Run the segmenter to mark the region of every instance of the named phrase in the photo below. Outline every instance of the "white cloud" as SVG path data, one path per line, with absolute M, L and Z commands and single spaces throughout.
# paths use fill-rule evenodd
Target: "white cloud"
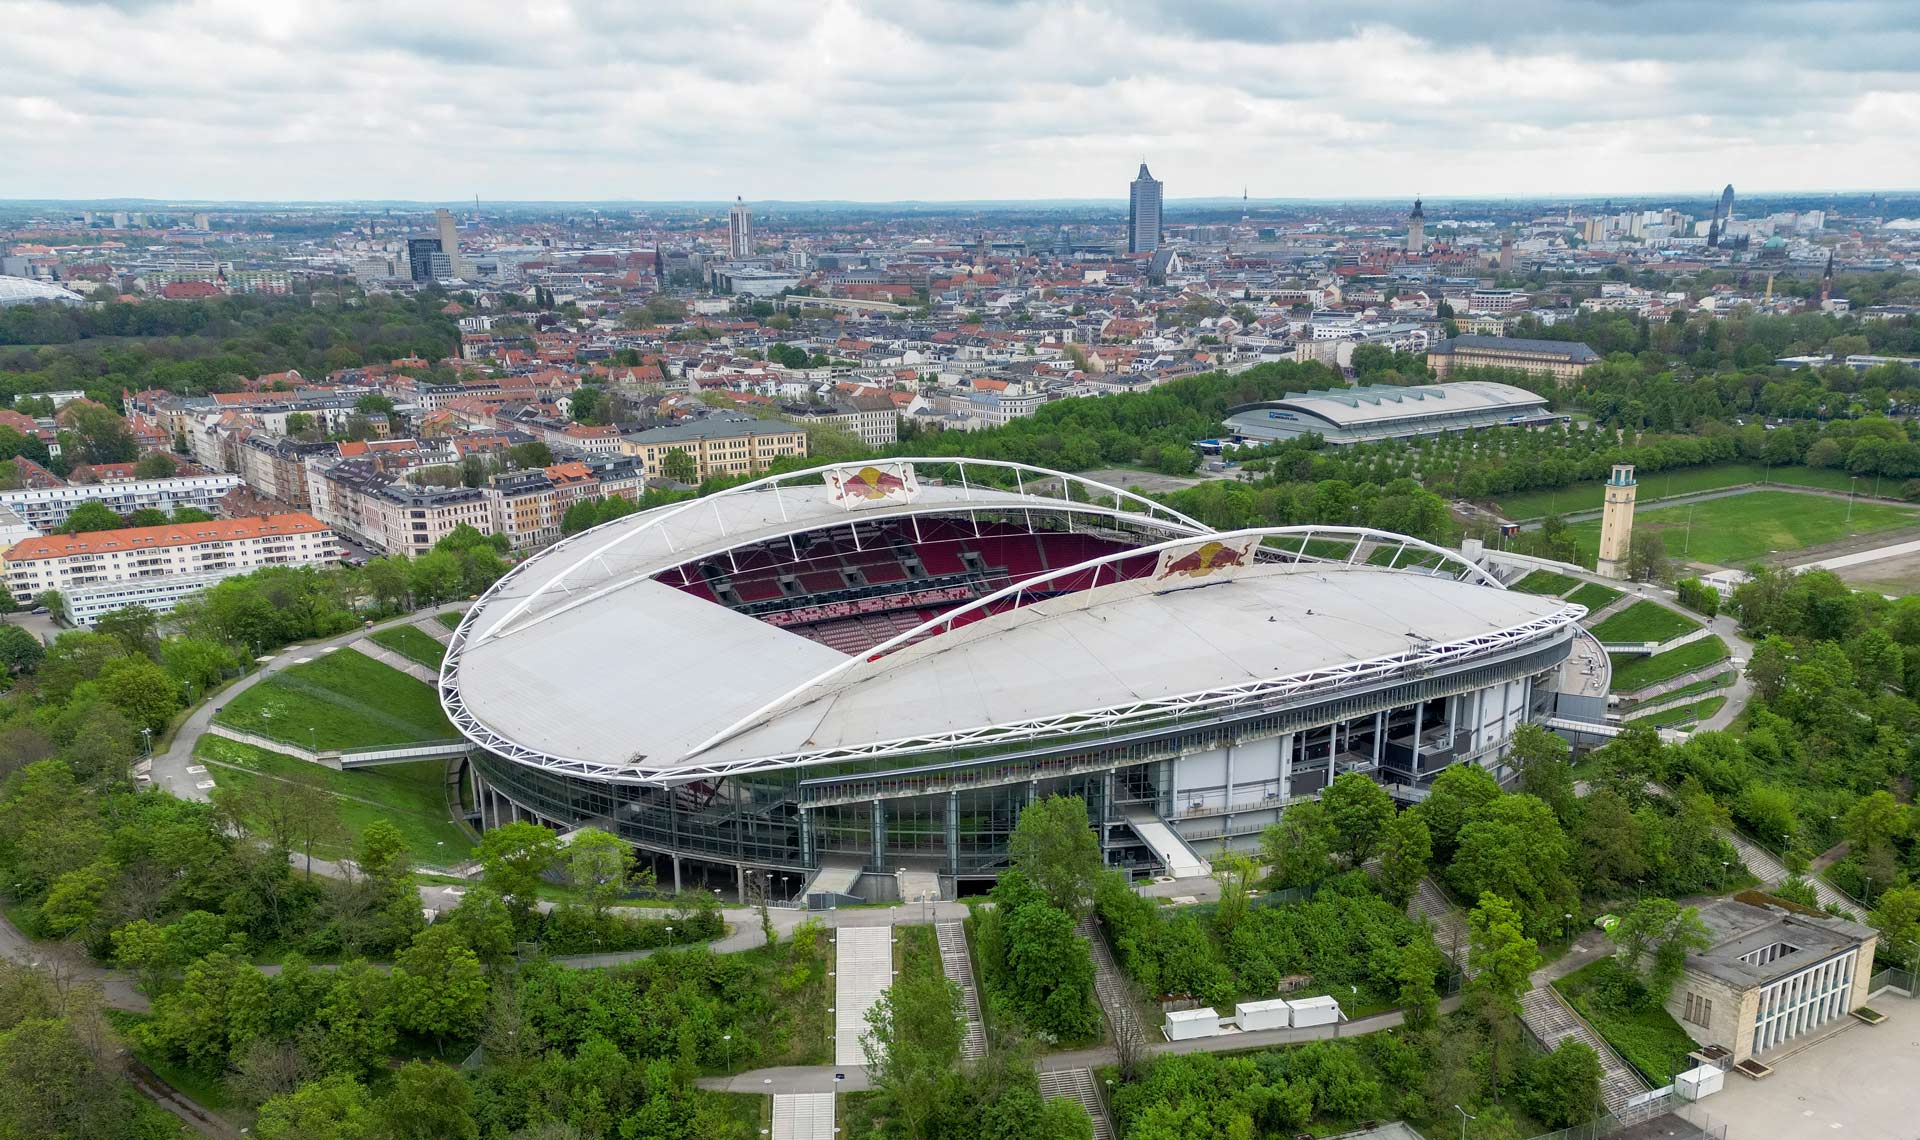
M 1919 35 L 1899 2 L 1751 3 L 1731 22 L 1721 5 L 1563 0 L 1529 6 L 1524 28 L 1477 5 L 1385 0 L 1275 4 L 1224 0 L 893 0 L 534 0 L 272 0 L 124 0 L 119 4 L 1 0 L 0 197 L 64 197 L 652 199 L 1116 197 L 1143 156 L 1173 195 L 1335 196 L 1667 191 L 1735 184 L 1756 189 L 1920 185 L 1920 150 L 1909 141 L 1920 115 Z

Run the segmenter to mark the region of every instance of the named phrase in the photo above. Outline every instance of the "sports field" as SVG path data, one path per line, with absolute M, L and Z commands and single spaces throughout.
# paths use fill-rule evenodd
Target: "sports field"
M 1777 484 L 1843 491 L 1849 490 L 1849 475 L 1832 469 L 1732 463 L 1645 474 L 1639 478 L 1637 497 L 1640 503 L 1675 496 L 1769 482 Z M 1507 518 L 1519 520 L 1598 509 L 1603 505 L 1603 483 L 1596 481 L 1558 489 L 1511 493 L 1494 499 L 1495 505 Z M 1870 494 L 1874 482 L 1870 478 L 1857 483 L 1859 491 Z M 1890 484 L 1883 482 L 1882 489 L 1890 489 Z
M 1789 552 L 1838 541 L 1854 534 L 1867 534 L 1920 526 L 1920 511 L 1859 499 L 1850 504 L 1845 499 L 1778 490 L 1762 490 L 1729 497 L 1635 511 L 1635 532 L 1651 531 L 1662 535 L 1669 558 L 1740 569 L 1778 552 Z M 1589 561 L 1598 546 L 1600 521 L 1594 520 L 1567 528 Z
M 267 678 L 227 702 L 214 717 L 216 723 L 268 738 L 322 750 L 389 746 L 460 739 L 458 734 L 444 716 L 433 688 L 351 649 L 341 649 Z

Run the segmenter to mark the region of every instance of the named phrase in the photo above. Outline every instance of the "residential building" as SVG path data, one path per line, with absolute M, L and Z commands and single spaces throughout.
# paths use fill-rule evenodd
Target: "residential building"
M 181 507 L 192 507 L 214 513 L 222 497 L 243 482 L 237 475 L 223 473 L 183 476 L 170 478 L 32 488 L 0 492 L 0 506 L 7 507 L 36 529 L 49 532 L 62 526 L 74 509 L 87 502 L 99 502 L 122 516 L 147 507 L 170 513 Z
M 561 536 L 561 525 L 568 508 L 584 500 L 616 497 L 637 500 L 644 489 L 645 478 L 640 461 L 627 455 L 560 463 L 545 468 L 511 472 L 493 477 L 485 489 L 492 515 L 492 532 L 505 535 L 513 549 L 522 550 L 557 541 Z
M 1144 160 L 1136 178 L 1130 185 L 1127 239 L 1128 253 L 1150 253 L 1158 249 L 1162 240 L 1162 213 L 1164 197 L 1164 184 L 1152 177 Z
M 307 442 L 268 433 L 250 433 L 237 446 L 238 472 L 247 485 L 260 495 L 298 509 L 307 509 L 310 505 L 307 478 L 308 460 L 315 458 L 330 458 L 340 454 L 340 445 L 330 442 Z
M 743 203 L 740 198 L 736 197 L 736 202 L 729 211 L 729 248 L 730 256 L 736 259 L 745 259 L 753 256 L 752 220 L 750 211 Z
M 683 424 L 672 425 L 624 435 L 621 450 L 642 460 L 647 478 L 664 477 L 663 462 L 668 451 L 681 450 L 693 456 L 698 481 L 718 475 L 759 474 L 776 459 L 809 454 L 805 429 L 785 422 L 764 420 L 736 413 L 721 413 Z
M 482 489 L 419 487 L 381 472 L 372 461 L 353 459 L 310 466 L 308 483 L 314 515 L 337 530 L 386 553 L 413 556 L 425 553 L 460 525 L 470 526 L 484 534 L 494 533 L 492 509 Z
M 1845 1016 L 1866 1003 L 1878 934 L 1874 928 L 1757 894 L 1745 893 L 1701 907 L 1699 915 L 1714 941 L 1707 949 L 1688 954 L 1683 974 L 1666 1001 L 1666 1008 L 1695 1040 L 1729 1050 L 1734 1065 L 1752 1058 L 1762 1063 L 1791 1042 Z
M 1429 350 L 1426 362 L 1443 381 L 1455 370 L 1462 368 L 1503 368 L 1552 377 L 1562 383 L 1577 378 L 1601 357 L 1588 346 L 1577 342 L 1466 334 L 1449 339 Z
M 180 599 L 229 577 L 273 565 L 324 565 L 337 559 L 339 551 L 332 529 L 310 515 L 293 513 L 257 518 L 232 519 L 29 538 L 0 553 L 7 589 L 22 604 L 48 590 L 60 590 L 72 621 L 90 626 L 100 615 L 132 604 L 160 613 L 169 612 Z
M 879 447 L 898 442 L 898 412 L 892 400 L 885 396 L 855 396 L 850 398 L 826 404 L 782 405 L 781 414 L 802 424 L 827 424 L 848 431 L 869 447 Z

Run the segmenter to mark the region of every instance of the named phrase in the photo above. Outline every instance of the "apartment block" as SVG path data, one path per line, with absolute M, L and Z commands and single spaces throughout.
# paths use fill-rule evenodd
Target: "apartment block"
M 669 451 L 682 450 L 694 457 L 697 480 L 718 476 L 758 474 L 779 458 L 808 455 L 805 429 L 788 423 L 735 414 L 711 415 L 695 421 L 624 435 L 622 451 L 643 461 L 647 478 L 664 476 L 662 464 Z

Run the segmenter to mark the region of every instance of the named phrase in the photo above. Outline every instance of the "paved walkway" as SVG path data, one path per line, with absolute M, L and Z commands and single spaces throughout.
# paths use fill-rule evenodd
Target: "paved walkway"
M 772 1140 L 831 1140 L 839 1130 L 835 1126 L 835 1094 L 827 1093 L 786 1094 L 773 1096 L 771 1131 Z
M 429 669 L 415 661 L 391 650 L 374 641 L 369 637 L 364 637 L 349 644 L 346 648 L 390 667 L 426 684 L 435 685 L 438 681 L 438 671 Z
M 867 1014 L 894 980 L 892 926 L 878 927 L 866 926 L 839 929 L 835 935 L 835 1057 L 837 1066 L 865 1065 L 865 1043 L 868 1033 Z

